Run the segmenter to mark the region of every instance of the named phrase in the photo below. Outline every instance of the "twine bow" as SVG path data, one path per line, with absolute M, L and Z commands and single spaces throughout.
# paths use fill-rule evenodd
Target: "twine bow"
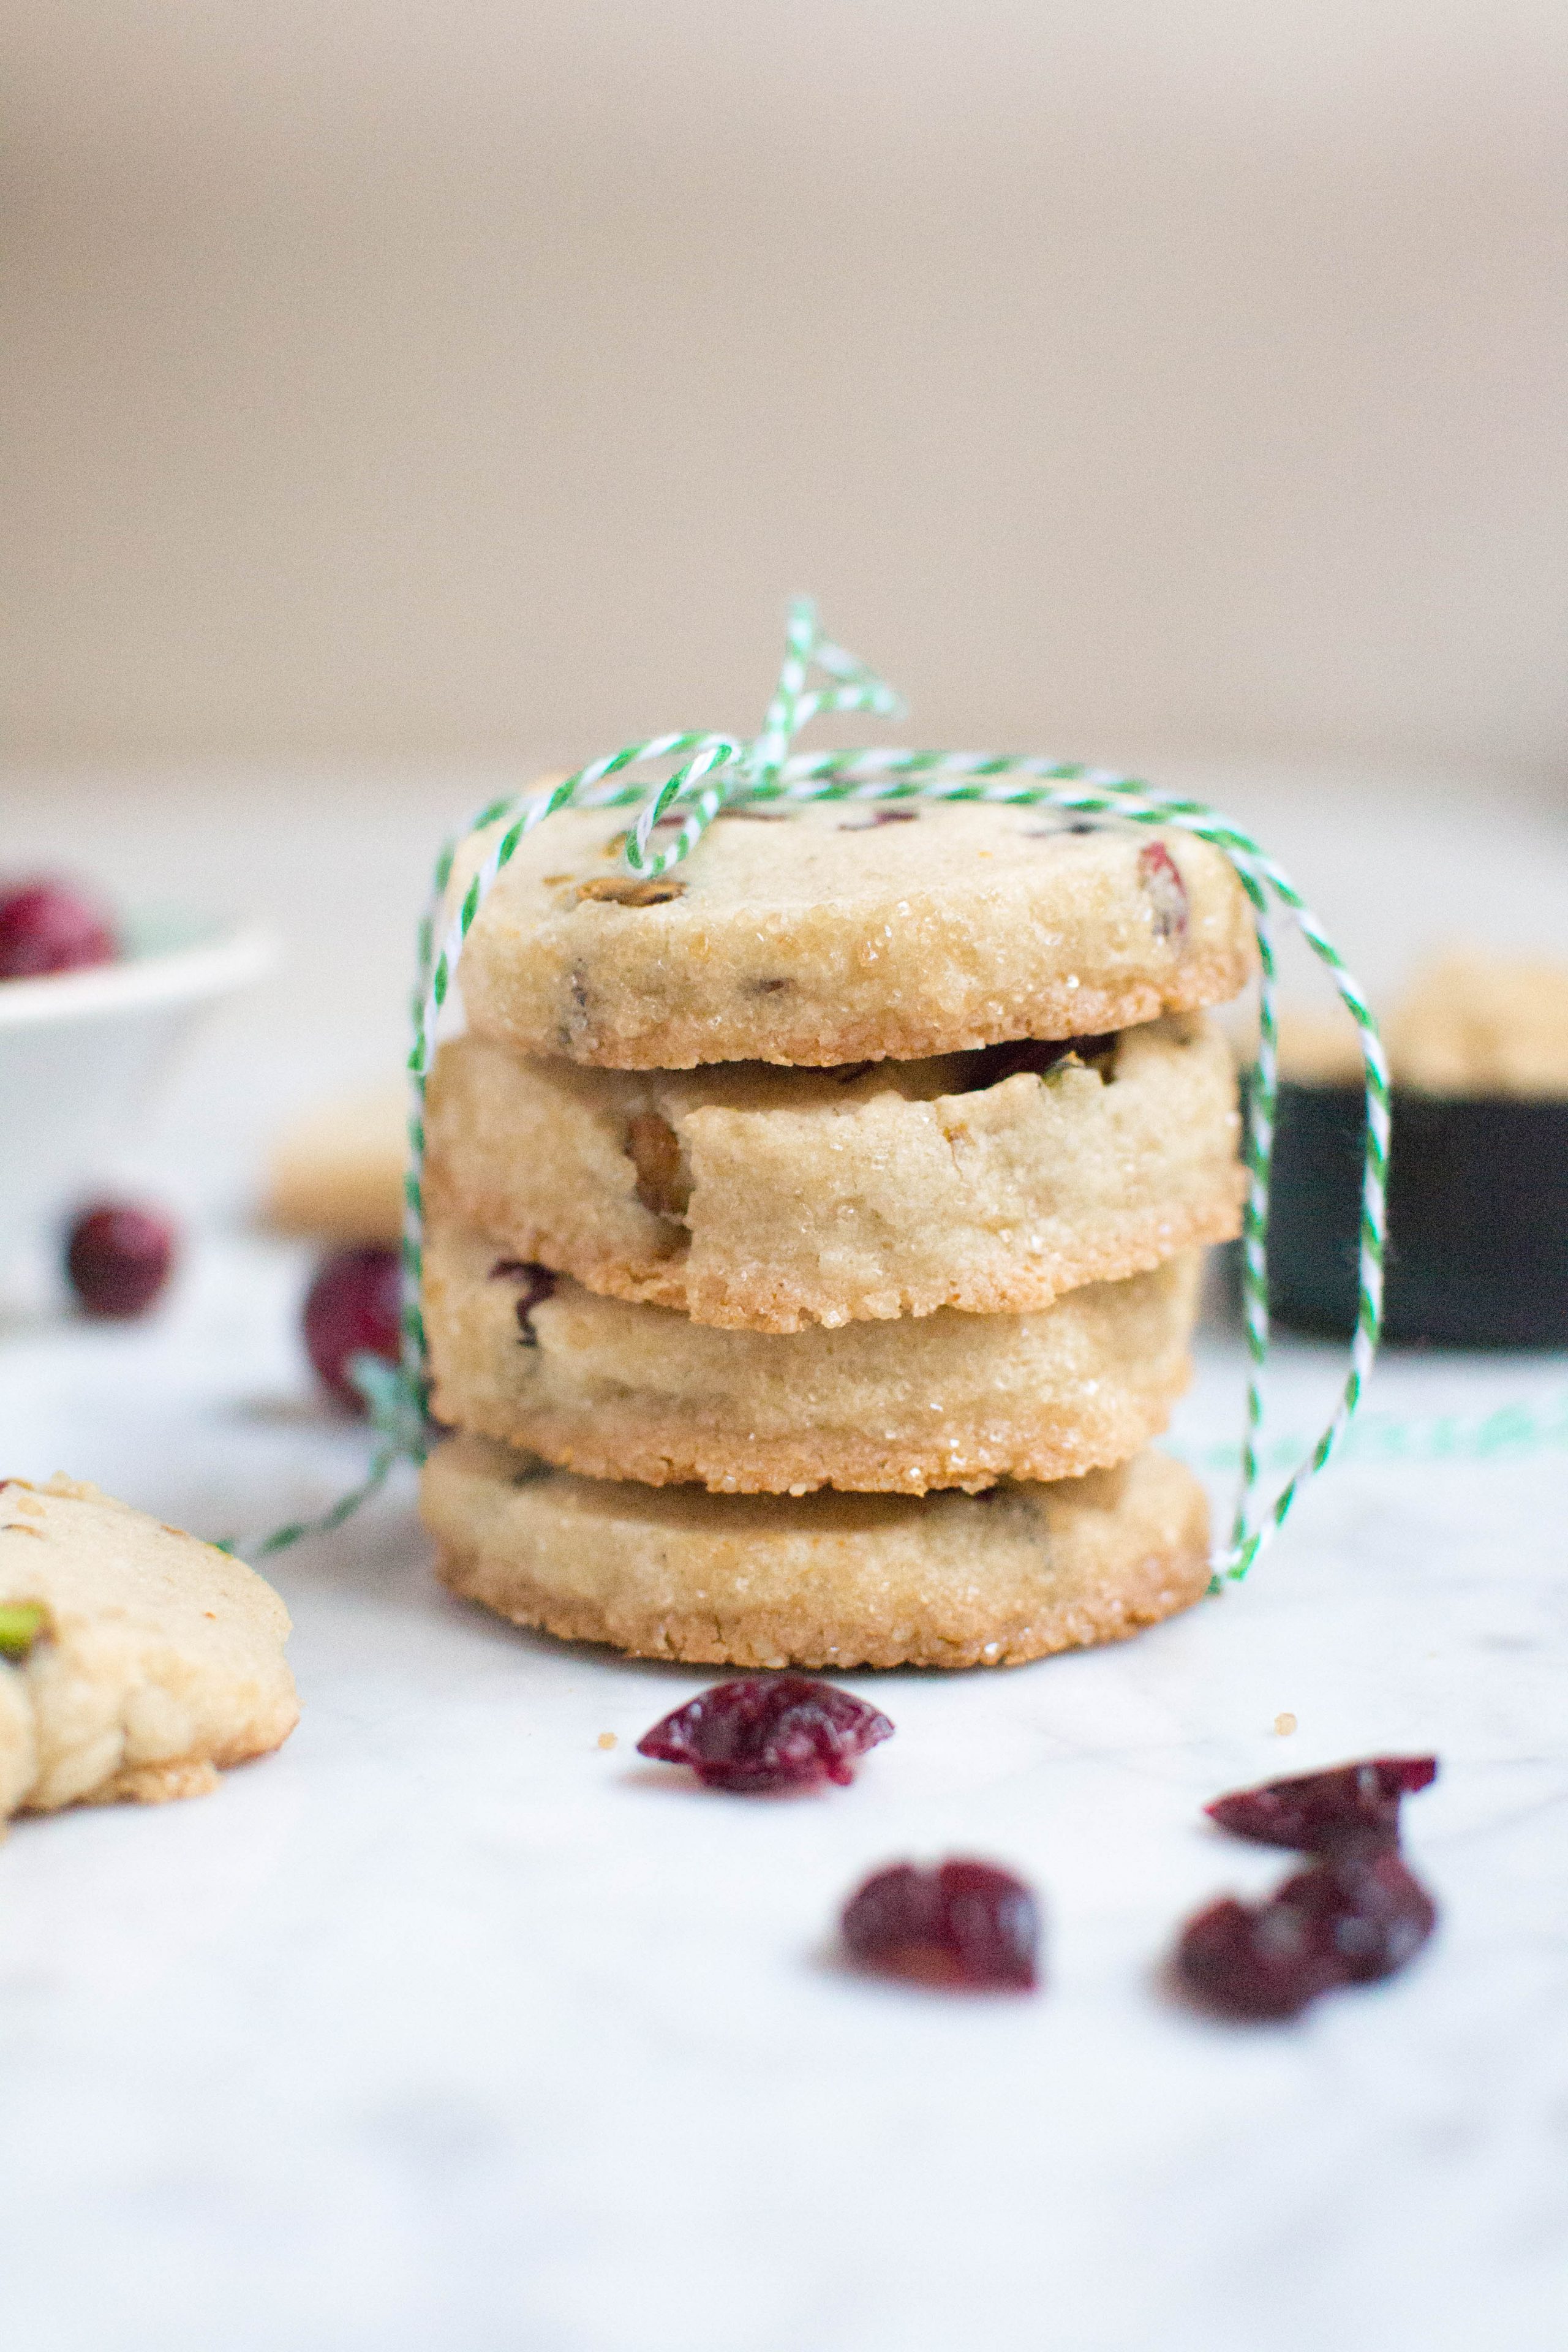
M 467 936 L 489 892 L 526 836 L 561 808 L 641 806 L 623 845 L 626 868 L 651 879 L 688 857 L 721 809 L 764 801 L 968 801 L 1045 807 L 1133 824 L 1180 828 L 1218 847 L 1233 865 L 1251 905 L 1260 969 L 1258 1059 L 1247 1092 L 1242 1291 L 1249 1361 L 1238 1493 L 1227 1546 L 1215 1557 L 1211 1591 L 1245 1575 L 1340 1445 L 1362 1399 L 1381 1332 L 1385 1223 L 1390 1076 L 1373 1014 L 1342 958 L 1285 872 L 1240 828 L 1199 801 L 1156 793 L 1137 778 L 1028 755 L 874 747 L 801 754 L 792 749 L 795 735 L 818 715 L 856 711 L 901 716 L 902 700 L 868 667 L 822 635 L 812 603 L 799 599 L 790 607 L 785 656 L 762 731 L 752 739 L 689 730 L 647 738 L 593 762 L 541 794 L 495 801 L 442 850 L 420 933 L 410 1069 L 414 1091 L 405 1194 L 404 1357 L 399 1376 L 363 1368 L 380 1446 L 367 1485 L 326 1516 L 336 1526 L 384 1476 L 394 1459 L 424 1452 L 425 1337 L 420 1308 L 425 1087 L 439 1021 Z M 1358 1310 L 1348 1373 L 1329 1423 L 1266 1507 L 1259 1508 L 1259 1443 L 1269 1337 L 1267 1295 L 1267 1230 L 1278 1077 L 1274 923 L 1283 911 L 1330 973 L 1359 1031 L 1366 1080 L 1366 1136 L 1359 1255 Z M 437 930 L 459 846 L 476 833 L 502 826 L 437 941 Z M 626 772 L 650 762 L 675 762 L 661 782 L 632 782 Z M 290 1542 L 310 1528 L 279 1531 Z M 814 667 L 825 682 L 807 685 Z

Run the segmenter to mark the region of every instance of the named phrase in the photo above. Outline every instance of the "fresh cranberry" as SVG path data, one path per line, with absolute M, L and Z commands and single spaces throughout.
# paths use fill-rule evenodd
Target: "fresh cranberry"
M 396 1250 L 369 1244 L 339 1249 L 322 1263 L 310 1288 L 303 1309 L 304 1339 L 310 1362 L 324 1385 L 349 1409 L 362 1413 L 366 1407 L 348 1374 L 353 1359 L 366 1352 L 395 1366 L 401 1352 L 402 1262 Z
M 85 897 L 62 884 L 38 879 L 0 888 L 0 980 L 37 977 L 113 961 L 119 952 L 117 940 L 103 911 Z
M 1039 1923 L 1036 1899 L 1023 1882 L 994 1865 L 967 1859 L 952 1859 L 929 1870 L 904 1864 L 879 1872 L 863 1885 L 844 1910 L 842 1927 L 845 1943 L 853 1958 L 867 1969 L 940 1987 L 971 1990 L 1033 1990 L 1037 1982 Z
M 500 1259 L 490 1268 L 490 1279 L 509 1279 L 520 1286 L 514 1311 L 524 1345 L 537 1347 L 538 1339 L 531 1320 L 532 1309 L 552 1296 L 557 1285 L 557 1276 L 540 1264 L 512 1259 Z
M 1323 1992 L 1390 1976 L 1405 1966 L 1427 1939 L 1436 1921 L 1436 1905 L 1396 1853 L 1387 1848 L 1368 1856 L 1343 1856 L 1317 1863 L 1289 1878 L 1265 1902 L 1250 1907 L 1231 1897 L 1217 1902 L 1188 1923 L 1178 1944 L 1175 1965 L 1179 1979 L 1203 2005 L 1224 2016 L 1259 2019 L 1293 2017 Z
M 142 1315 L 164 1288 L 174 1265 L 177 1244 L 175 1230 L 168 1219 L 155 1212 L 130 1205 L 109 1202 L 96 1204 L 78 1218 L 68 1233 L 66 1258 L 67 1271 L 84 1314 L 100 1318 L 132 1318 Z
M 852 1780 L 854 1760 L 893 1733 L 893 1725 L 882 1713 L 838 1687 L 796 1675 L 738 1679 L 715 1685 L 656 1724 L 637 1744 L 640 1755 L 692 1768 L 705 1785 L 743 1794 L 810 1788 L 827 1780 L 845 1786 Z
M 1188 928 L 1189 906 L 1187 892 L 1178 866 L 1163 843 L 1156 841 L 1144 845 L 1138 858 L 1139 879 L 1151 898 L 1156 938 L 1184 940 Z
M 1255 1842 L 1319 1854 L 1364 1851 L 1398 1843 L 1401 1797 L 1429 1786 L 1437 1775 L 1436 1758 L 1375 1758 L 1320 1772 L 1285 1779 L 1221 1797 L 1205 1809 L 1221 1828 Z

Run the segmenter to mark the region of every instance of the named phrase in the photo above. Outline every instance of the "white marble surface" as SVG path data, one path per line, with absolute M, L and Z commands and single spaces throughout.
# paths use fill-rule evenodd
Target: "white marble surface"
M 1325 1483 L 1247 1588 L 1123 1647 L 991 1676 L 861 1678 L 899 1725 L 848 1792 L 772 1805 L 704 1795 L 631 1755 L 637 1734 L 705 1679 L 531 1640 L 439 1595 L 401 1486 L 336 1538 L 279 1560 L 306 1716 L 287 1749 L 198 1803 L 21 1823 L 0 1855 L 0 2340 L 18 2352 L 910 2352 L 994 2342 L 1081 2352 L 1316 2352 L 1330 2340 L 1399 2352 L 1547 2352 L 1568 2324 L 1568 1580 L 1562 1449 L 1442 1463 L 1350 1463 Z M 133 1162 L 181 1195 L 199 1229 L 169 1309 L 140 1328 L 92 1330 L 39 1310 L 0 1323 L 0 1425 L 7 1467 L 72 1470 L 205 1532 L 258 1525 L 324 1501 L 354 1474 L 363 1441 L 314 1410 L 292 1338 L 303 1261 L 234 1223 L 255 1139 L 281 1103 L 357 1071 L 396 1036 L 402 906 L 443 791 L 395 793 L 371 852 L 387 902 L 329 940 L 304 922 L 291 977 L 216 1026 Z M 1236 2032 L 1195 2021 L 1162 1998 L 1153 1973 L 1181 1915 L 1221 1888 L 1260 1889 L 1283 1865 L 1200 1828 L 1198 1805 L 1220 1788 L 1383 1747 L 1440 1752 L 1444 1777 L 1408 1809 L 1410 1847 L 1445 1907 L 1437 1940 L 1405 1979 L 1325 2004 L 1296 2027 Z M 1046 1899 L 1048 1983 L 1034 2001 L 949 2002 L 856 1980 L 833 1966 L 828 1932 L 842 1895 L 883 1859 L 964 1849 L 1014 1864 Z M 340 802 L 302 793 L 196 836 L 199 877 L 225 863 L 237 901 L 276 918 L 296 880 L 308 913 L 374 798 L 365 783 Z M 1379 1374 L 1381 1410 L 1431 1414 L 1563 1394 L 1563 1362 L 1407 1358 Z M 40 797 L 16 787 L 23 830 L 86 824 L 151 866 L 193 804 L 130 786 Z M 1234 1428 L 1235 1351 L 1215 1339 L 1178 1435 L 1201 1454 Z M 1279 1423 L 1306 1432 L 1332 1380 L 1329 1352 L 1302 1345 L 1281 1361 Z M 1349 930 L 1384 927 L 1384 893 L 1358 868 L 1339 874 Z M 1423 870 L 1484 865 L 1482 830 L 1458 816 Z M 1313 803 L 1295 796 L 1273 827 L 1314 853 Z M 1543 859 L 1564 854 L 1554 821 L 1521 815 Z M 1336 868 L 1325 848 L 1313 892 L 1332 912 Z

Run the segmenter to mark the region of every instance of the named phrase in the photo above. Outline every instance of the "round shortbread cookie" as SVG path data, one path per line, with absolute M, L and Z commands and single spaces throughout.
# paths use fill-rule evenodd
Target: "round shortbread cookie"
M 44 1629 L 18 1664 L 0 1665 L 0 1809 L 47 1811 L 76 1801 L 148 1801 L 201 1793 L 216 1785 L 216 1769 L 277 1748 L 298 1720 L 299 1704 L 283 1650 L 290 1622 L 279 1595 L 247 1566 L 208 1543 L 157 1522 L 88 1486 L 58 1476 L 39 1486 L 14 1478 L 0 1482 L 0 1605 L 37 1603 L 44 1613 Z
M 593 1071 L 517 1056 L 489 1040 L 460 1037 L 437 1054 L 426 1100 L 426 1197 L 431 1215 L 476 1229 L 512 1257 L 538 1261 L 600 1293 L 679 1309 L 699 1323 L 782 1332 L 956 1307 L 980 1314 L 1036 1311 L 1079 1285 L 1119 1279 L 1238 1232 L 1243 1185 L 1233 1061 L 1215 1026 L 1191 1015 L 1135 1028 L 1038 1073 L 1053 1048 L 1008 1047 L 915 1064 L 884 1062 L 834 1071 L 782 1071 L 756 1063 L 682 1074 Z
M 857 1323 L 784 1336 L 700 1326 L 672 1311 L 596 1296 L 570 1280 L 504 1257 L 474 1234 L 438 1229 L 426 1236 L 423 1301 L 437 1418 L 468 1433 L 502 1440 L 587 1476 L 667 1485 L 696 1480 L 719 1493 L 805 1493 L 818 1487 L 919 1494 L 936 1486 L 985 1487 L 1000 1477 L 1056 1480 L 1127 1459 L 1163 1429 L 1190 1371 L 1186 1350 L 1196 1309 L 1200 1262 L 1195 1253 L 1121 1283 L 1086 1286 L 1037 1315 L 982 1317 L 944 1310 L 921 1320 Z
M 263 1210 L 266 1223 L 279 1232 L 334 1242 L 395 1244 L 401 1236 L 405 1212 L 404 1183 L 407 1160 L 408 1093 L 405 1080 L 345 1097 L 315 1110 L 291 1124 L 274 1147 Z
M 520 1623 L 649 1656 L 749 1667 L 962 1666 L 1021 1663 L 1053 1651 L 1118 1639 L 1194 1602 L 1208 1586 L 1206 1501 L 1195 1478 L 1178 1463 L 1151 1451 L 1125 1465 L 1053 1485 L 1000 1486 L 977 1497 L 952 1491 L 917 1497 L 820 1492 L 802 1497 L 715 1496 L 693 1486 L 658 1488 L 582 1479 L 484 1439 L 459 1437 L 438 1447 L 423 1472 L 421 1512 L 438 1546 L 438 1572 L 448 1587 Z
M 459 972 L 470 1024 L 523 1051 L 610 1067 L 674 1069 L 737 1059 L 824 1066 L 869 1056 L 924 1057 L 1022 1037 L 1054 1038 L 1110 1031 L 1227 1000 L 1246 983 L 1256 955 L 1248 904 L 1233 867 L 1218 849 L 1176 828 L 1156 833 L 1124 823 L 1074 827 L 1049 812 L 994 804 L 823 804 L 723 813 L 679 868 L 656 879 L 632 877 L 619 862 L 626 817 L 604 811 L 563 811 L 525 837 L 472 925 Z M 500 830 L 494 827 L 463 845 L 452 884 L 454 904 Z

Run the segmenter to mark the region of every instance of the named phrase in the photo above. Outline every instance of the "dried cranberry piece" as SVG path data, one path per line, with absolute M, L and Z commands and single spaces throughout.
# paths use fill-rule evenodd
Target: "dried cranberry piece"
M 1139 879 L 1151 898 L 1155 936 L 1162 940 L 1184 939 L 1188 927 L 1189 907 L 1187 892 L 1180 870 L 1163 844 L 1156 841 L 1146 844 L 1140 852 L 1138 862 Z
M 1019 1879 L 994 1865 L 956 1857 L 929 1870 L 906 1864 L 888 1867 L 867 1881 L 847 1905 L 841 1923 L 845 1944 L 856 1961 L 876 1971 L 948 1989 L 1029 1990 L 1036 1987 L 1040 1928 L 1036 1897 Z
M 1288 1778 L 1220 1797 L 1205 1809 L 1221 1828 L 1249 1840 L 1300 1852 L 1324 1854 L 1372 1850 L 1398 1843 L 1400 1798 L 1431 1785 L 1437 1772 L 1436 1758 L 1374 1758 L 1316 1773 Z
M 120 951 L 114 932 L 104 912 L 85 896 L 61 884 L 39 878 L 0 889 L 0 980 L 37 977 L 113 961 Z
M 1219 2015 L 1273 2020 L 1296 2015 L 1324 1992 L 1391 1975 L 1406 1964 L 1430 1936 L 1436 1918 L 1436 1905 L 1395 1852 L 1388 1848 L 1369 1857 L 1342 1857 L 1318 1863 L 1288 1879 L 1265 1903 L 1249 1906 L 1227 1896 L 1187 1922 L 1174 1956 L 1177 1978 L 1195 1999 Z
M 309 1358 L 321 1381 L 351 1411 L 363 1412 L 366 1406 L 348 1376 L 353 1358 L 366 1352 L 395 1366 L 401 1352 L 402 1264 L 396 1251 L 374 1245 L 355 1245 L 334 1252 L 321 1264 L 310 1288 L 303 1308 L 303 1331 Z
M 1271 1906 L 1298 1918 L 1327 1958 L 1331 1957 L 1344 1982 L 1371 1982 L 1395 1973 L 1412 1958 L 1431 1935 L 1437 1916 L 1434 1901 L 1396 1852 L 1386 1849 L 1371 1856 L 1342 1856 L 1318 1863 L 1288 1879 L 1273 1896 Z
M 1234 1897 L 1224 1897 L 1187 1921 L 1179 1940 L 1173 1964 L 1184 1989 L 1206 2008 L 1222 2016 L 1247 2019 L 1284 2019 L 1300 2013 L 1314 1998 L 1343 1982 L 1342 1972 L 1320 1948 L 1308 1922 L 1296 1910 L 1268 1902 L 1250 1907 Z
M 101 1319 L 131 1319 L 142 1314 L 162 1292 L 172 1271 L 176 1251 L 176 1233 L 169 1219 L 153 1211 L 122 1203 L 102 1202 L 83 1213 L 71 1226 L 67 1241 L 66 1267 L 83 1313 Z
M 558 1278 L 553 1272 L 540 1264 L 511 1259 L 497 1260 L 490 1269 L 490 1279 L 505 1278 L 517 1282 L 521 1286 L 514 1310 L 523 1345 L 537 1347 L 539 1342 L 530 1318 L 533 1308 L 554 1293 Z
M 713 1686 L 654 1726 L 638 1743 L 638 1753 L 654 1759 L 691 1766 L 705 1786 L 744 1793 L 813 1787 L 826 1780 L 845 1786 L 853 1779 L 853 1760 L 892 1734 L 894 1727 L 882 1713 L 837 1686 L 798 1676 L 741 1678 Z

